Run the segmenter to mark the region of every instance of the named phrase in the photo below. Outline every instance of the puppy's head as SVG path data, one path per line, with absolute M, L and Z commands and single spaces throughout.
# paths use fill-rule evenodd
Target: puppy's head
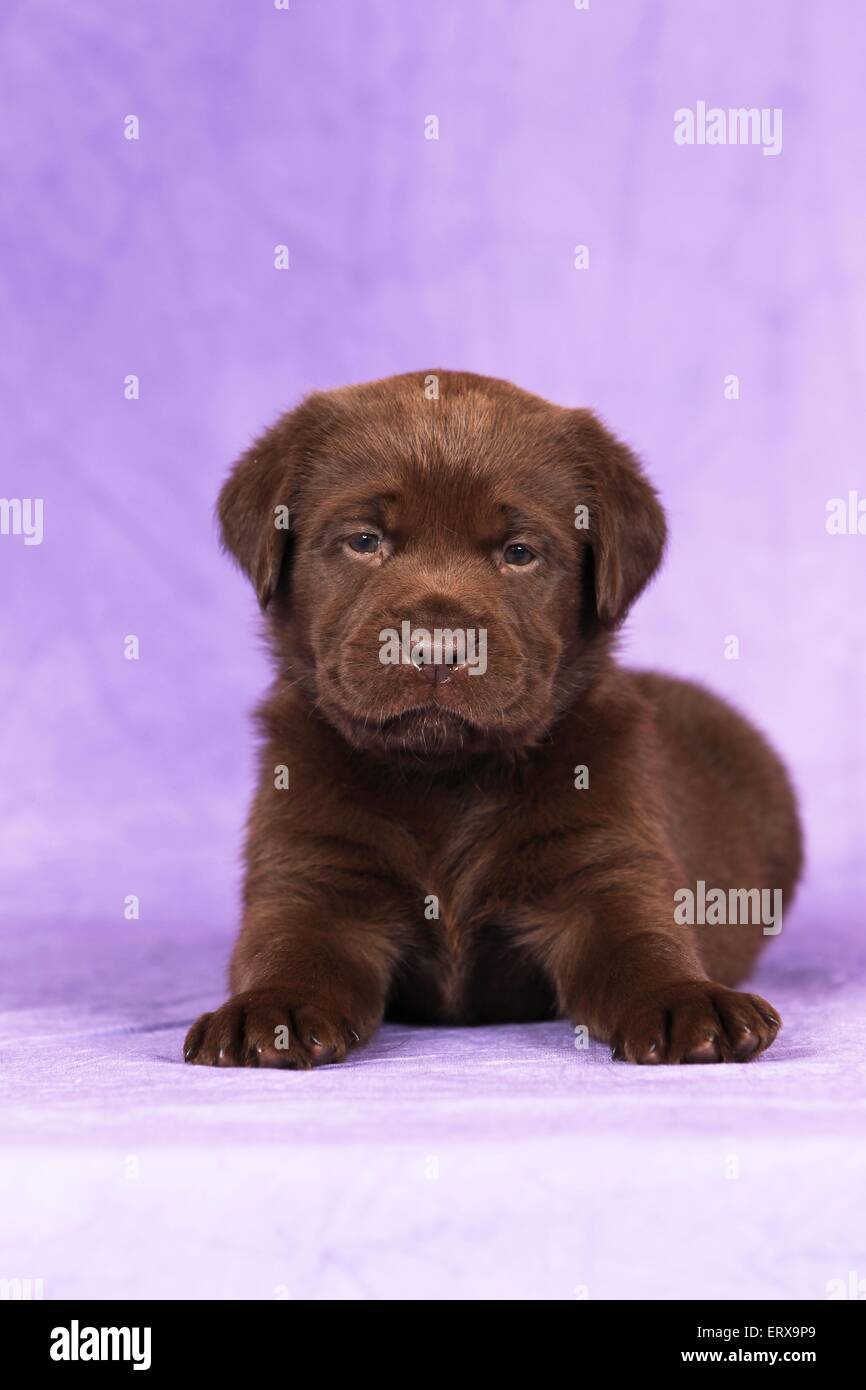
M 268 618 L 281 666 L 345 738 L 358 747 L 433 756 L 498 747 L 518 747 L 538 740 L 599 669 L 613 633 L 661 561 L 666 523 L 655 494 L 632 455 L 588 411 L 559 408 L 506 383 L 459 372 L 416 373 L 312 396 L 273 427 L 239 460 L 220 494 L 219 511 L 224 544 L 251 579 Z

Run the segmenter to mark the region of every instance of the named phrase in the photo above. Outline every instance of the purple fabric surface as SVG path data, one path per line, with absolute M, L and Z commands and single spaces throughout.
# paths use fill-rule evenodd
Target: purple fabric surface
M 827 1281 L 866 1271 L 864 1059 L 866 536 L 827 533 L 827 501 L 866 491 L 861 429 L 866 371 L 862 75 L 866 6 L 740 0 L 599 3 L 400 0 L 293 0 L 289 10 L 205 0 L 120 7 L 105 0 L 8 5 L 0 50 L 4 347 L 0 355 L 0 497 L 44 499 L 43 543 L 0 533 L 2 1009 L 2 1277 L 44 1277 L 46 1295 L 429 1296 L 656 1297 L 825 1296 Z M 500 375 L 565 404 L 592 404 L 642 455 L 668 509 L 672 539 L 666 567 L 628 625 L 626 659 L 702 679 L 758 720 L 788 758 L 802 797 L 809 856 L 806 880 L 758 983 L 787 1018 L 780 1044 L 754 1067 L 636 1072 L 574 1050 L 565 1025 L 459 1032 L 389 1029 L 352 1064 L 311 1076 L 204 1073 L 179 1065 L 181 1034 L 197 1011 L 218 1001 L 237 908 L 239 838 L 252 778 L 251 706 L 267 679 L 250 592 L 217 552 L 211 507 L 228 463 L 265 424 L 307 390 L 437 364 Z M 673 111 L 702 102 L 783 109 L 783 150 L 675 145 Z M 589 269 L 574 269 L 575 245 L 589 246 Z M 274 247 L 286 244 L 291 268 L 274 269 Z M 127 116 L 139 116 L 140 139 L 123 138 Z M 128 894 L 140 898 L 139 920 L 123 917 Z M 127 636 L 140 639 L 140 660 L 124 659 Z M 140 378 L 139 399 L 124 399 L 127 375 Z M 724 659 L 727 636 L 739 637 L 739 660 Z M 740 377 L 739 399 L 724 397 L 729 373 Z
M 67 927 L 20 936 L 20 960 L 2 989 L 3 1146 L 0 1152 L 4 1270 L 43 1281 L 45 1297 L 290 1298 L 826 1298 L 832 1283 L 866 1267 L 866 1166 L 863 1161 L 866 987 L 841 972 L 819 977 L 791 969 L 768 969 L 758 982 L 787 1020 L 779 1043 L 749 1067 L 633 1068 L 613 1063 L 600 1045 L 578 1053 L 566 1023 L 439 1031 L 388 1026 L 349 1063 L 308 1074 L 185 1068 L 179 1054 L 187 1020 L 213 1002 L 227 941 L 138 934 L 121 944 L 114 930 L 87 933 L 95 964 L 84 963 Z

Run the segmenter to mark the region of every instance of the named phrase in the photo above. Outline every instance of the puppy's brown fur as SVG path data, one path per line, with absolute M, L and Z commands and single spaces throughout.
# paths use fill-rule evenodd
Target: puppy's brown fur
M 674 893 L 703 879 L 709 888 L 781 889 L 786 907 L 799 875 L 802 848 L 794 796 L 780 761 L 757 732 L 718 699 L 687 682 L 622 670 L 613 660 L 614 633 L 661 561 L 666 525 L 657 497 L 632 455 L 586 410 L 561 409 L 499 380 L 439 371 L 437 399 L 421 373 L 312 396 L 264 435 L 237 464 L 219 498 L 224 543 L 253 581 L 266 616 L 278 673 L 261 711 L 261 778 L 249 821 L 243 925 L 231 965 L 231 999 L 193 1024 L 184 1049 L 187 1060 L 203 1064 L 308 1066 L 342 1058 L 386 1017 L 437 1023 L 476 1023 L 565 1017 L 611 1045 L 615 1056 L 637 1062 L 747 1060 L 774 1041 L 781 1019 L 764 999 L 732 989 L 752 967 L 765 939 L 761 925 L 677 926 Z M 382 665 L 380 632 L 410 627 L 486 630 L 488 669 L 474 676 L 450 654 L 415 664 Z M 575 526 L 575 507 L 587 508 L 588 528 Z M 589 786 L 574 786 L 580 766 L 588 768 Z

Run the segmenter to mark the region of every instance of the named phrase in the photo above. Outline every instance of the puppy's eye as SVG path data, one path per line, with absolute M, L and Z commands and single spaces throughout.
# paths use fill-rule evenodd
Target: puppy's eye
M 535 552 L 525 544 L 519 543 L 513 543 L 506 546 L 503 551 L 503 562 L 507 565 L 517 567 L 523 567 L 528 565 L 537 558 Z
M 361 532 L 348 537 L 346 543 L 352 550 L 359 554 L 374 554 L 380 549 L 381 539 L 378 534 L 371 532 Z

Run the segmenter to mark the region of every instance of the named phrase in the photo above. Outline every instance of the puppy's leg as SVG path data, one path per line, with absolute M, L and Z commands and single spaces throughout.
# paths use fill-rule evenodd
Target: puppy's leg
M 610 1045 L 614 1059 L 646 1064 L 749 1061 L 772 1044 L 782 1023 L 777 1011 L 760 996 L 735 991 L 708 978 L 700 960 L 694 928 L 677 926 L 672 920 L 675 871 L 660 858 L 634 847 L 632 871 L 589 866 L 580 875 L 587 891 L 580 906 L 568 905 L 565 885 L 547 904 L 547 919 L 526 935 L 551 975 L 562 1014 L 575 1025 L 587 1027 L 591 1035 Z
M 588 942 L 577 975 L 560 990 L 572 1023 L 586 1023 L 593 1035 L 610 1044 L 613 1058 L 642 1064 L 750 1061 L 774 1042 L 782 1021 L 775 1009 L 760 996 L 733 990 L 706 978 L 691 942 L 687 947 L 673 939 L 670 930 L 623 933 L 600 920 L 589 931 L 594 938 L 606 936 L 604 944 L 597 940 Z
M 617 906 L 611 901 L 582 926 L 571 930 L 569 945 L 557 951 L 554 980 L 562 1011 L 574 1025 L 587 1025 L 591 1035 L 611 1045 L 613 1059 L 645 1064 L 749 1061 L 772 1044 L 783 1022 L 774 1008 L 758 995 L 735 991 L 708 979 L 702 969 L 691 930 L 680 935 L 658 918 L 655 926 L 637 927 L 633 904 Z
M 394 929 L 354 919 L 336 920 L 323 903 L 320 915 L 313 913 L 291 920 L 284 907 L 255 907 L 248 911 L 231 966 L 232 997 L 220 1008 L 199 1018 L 186 1036 L 184 1060 L 200 1065 L 305 1068 L 343 1060 L 351 1049 L 369 1038 L 381 1020 L 397 950 Z

